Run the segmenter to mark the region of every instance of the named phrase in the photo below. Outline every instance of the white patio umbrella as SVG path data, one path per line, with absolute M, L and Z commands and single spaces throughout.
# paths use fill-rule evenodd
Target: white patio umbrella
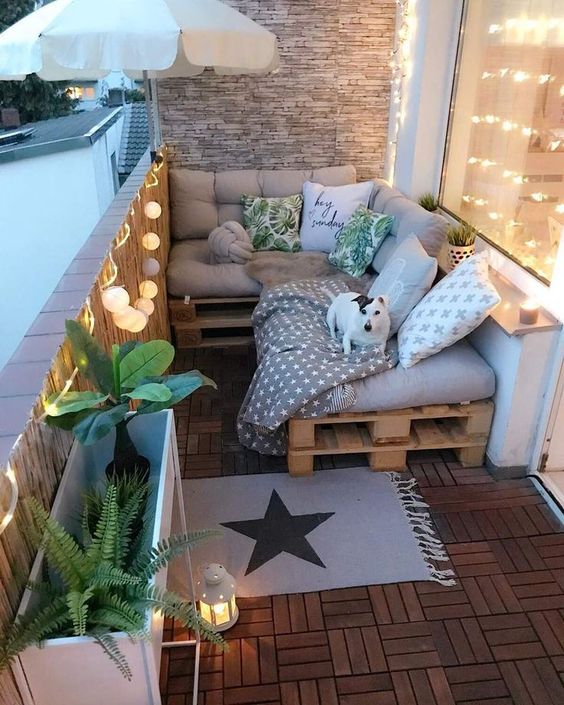
M 268 73 L 278 67 L 277 41 L 275 35 L 219 0 L 55 0 L 30 14 L 0 34 L 0 80 L 23 80 L 27 75 L 35 73 L 45 80 L 98 79 L 115 70 L 125 71 L 130 77 L 145 79 L 152 147 L 154 152 L 154 123 L 158 121 L 154 85 L 148 81 L 157 77 L 180 77 L 197 75 L 209 67 L 222 74 Z

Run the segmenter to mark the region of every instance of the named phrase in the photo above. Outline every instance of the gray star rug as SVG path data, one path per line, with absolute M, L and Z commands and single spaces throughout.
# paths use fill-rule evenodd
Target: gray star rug
M 207 528 L 220 529 L 223 536 L 200 545 L 192 552 L 194 567 L 211 562 L 222 563 L 237 581 L 237 592 L 241 597 L 306 592 L 362 585 L 433 580 L 449 585 L 454 583 L 452 571 L 438 567 L 447 557 L 444 547 L 437 535 L 426 505 L 416 491 L 415 481 L 395 473 L 374 473 L 364 467 L 320 471 L 308 478 L 294 478 L 282 473 L 183 480 L 184 501 L 189 530 Z

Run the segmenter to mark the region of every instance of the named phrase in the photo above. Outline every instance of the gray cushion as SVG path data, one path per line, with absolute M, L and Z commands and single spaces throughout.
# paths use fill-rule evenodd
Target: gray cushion
M 169 186 L 171 217 L 171 231 L 175 239 L 207 237 L 212 230 L 219 225 L 214 189 L 215 175 L 211 172 L 203 172 L 186 169 L 171 169 Z
M 411 234 L 415 234 L 429 255 L 437 257 L 445 242 L 445 235 L 448 224 L 445 218 L 438 214 L 428 212 L 416 203 L 407 198 L 396 189 L 389 187 L 383 180 L 375 179 L 376 187 L 369 206 L 375 211 L 394 216 L 391 234 L 386 239 L 376 254 L 372 265 L 376 272 L 380 272 L 391 254 L 403 240 Z
M 415 306 L 431 288 L 437 273 L 437 260 L 426 253 L 419 240 L 415 235 L 411 235 L 401 242 L 391 255 L 374 281 L 367 296 L 375 297 L 385 294 L 390 298 L 389 311 L 391 323 L 390 336 L 394 335 Z
M 346 411 L 375 411 L 397 409 L 430 404 L 458 403 L 488 398 L 492 396 L 495 390 L 495 379 L 493 371 L 481 356 L 465 341 L 461 341 L 421 361 L 413 367 L 406 369 L 399 365 L 390 370 L 354 382 L 353 386 L 356 394 L 356 403 Z M 395 338 L 391 343 L 397 345 Z
M 242 209 L 240 205 L 241 194 L 269 197 L 280 197 L 301 193 L 304 182 L 310 180 L 329 186 L 345 185 L 356 182 L 356 171 L 353 165 L 315 169 L 293 170 L 239 170 L 216 172 L 209 172 L 180 168 L 170 169 L 171 233 L 174 240 L 205 238 L 217 226 L 229 220 L 235 220 L 242 223 Z
M 189 240 L 173 244 L 170 253 L 167 271 L 167 289 L 169 294 L 176 297 L 183 297 L 188 295 L 194 298 L 219 297 L 221 298 L 259 295 L 261 284 L 247 276 L 242 265 L 233 263 L 217 264 L 210 264 L 210 255 L 207 240 Z

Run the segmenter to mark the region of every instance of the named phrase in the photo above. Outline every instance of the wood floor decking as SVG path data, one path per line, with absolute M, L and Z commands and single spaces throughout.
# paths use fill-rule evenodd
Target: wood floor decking
M 528 480 L 494 481 L 484 468 L 462 468 L 449 453 L 426 452 L 409 457 L 410 472 L 415 476 L 457 573 L 457 586 L 448 588 L 428 581 L 239 600 L 241 614 L 238 624 L 226 634 L 231 647 L 225 656 L 206 644 L 202 649 L 200 705 L 479 705 L 563 705 L 564 697 L 564 534 L 540 495 Z M 183 473 L 185 478 L 267 472 L 286 471 L 285 459 L 262 457 L 238 446 L 234 420 L 254 369 L 254 349 L 192 350 L 178 354 L 177 370 L 197 368 L 217 381 L 220 391 L 202 390 L 176 409 L 178 438 Z M 161 684 L 164 705 L 190 705 L 190 674 L 193 668 L 192 650 L 180 648 L 164 653 Z M 352 466 L 354 459 L 328 456 L 316 459 L 316 467 Z M 365 456 L 359 456 L 357 464 L 366 465 Z

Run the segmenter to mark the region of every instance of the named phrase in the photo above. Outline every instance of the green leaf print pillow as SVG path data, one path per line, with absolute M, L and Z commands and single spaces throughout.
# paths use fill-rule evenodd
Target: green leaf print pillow
M 381 214 L 370 210 L 360 204 L 346 223 L 337 239 L 335 247 L 329 255 L 329 261 L 335 266 L 352 276 L 359 277 L 363 275 L 391 228 L 393 220 L 392 216 Z
M 288 252 L 296 252 L 302 249 L 299 234 L 300 216 L 304 197 L 300 194 L 285 197 L 273 198 L 256 197 L 245 195 L 240 196 L 243 207 L 243 224 L 249 235 L 255 250 L 278 250 Z

